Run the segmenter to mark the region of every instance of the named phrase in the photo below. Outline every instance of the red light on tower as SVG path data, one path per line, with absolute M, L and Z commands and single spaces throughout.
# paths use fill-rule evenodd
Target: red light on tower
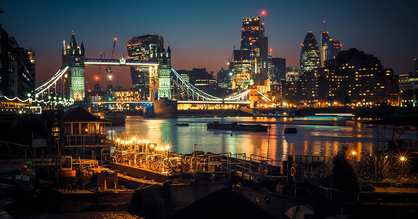
M 264 24 L 266 23 L 262 22 L 262 26 L 266 25 Z
M 272 52 L 272 50 L 274 49 L 270 48 L 270 52 Z
M 261 13 L 264 17 L 266 13 L 266 12 L 264 9 Z
M 117 38 L 115 36 L 114 41 L 117 41 Z
M 100 77 L 96 76 L 93 78 L 97 81 L 100 79 L 98 78 Z
M 249 36 L 249 40 L 252 40 L 251 36 L 250 38 Z

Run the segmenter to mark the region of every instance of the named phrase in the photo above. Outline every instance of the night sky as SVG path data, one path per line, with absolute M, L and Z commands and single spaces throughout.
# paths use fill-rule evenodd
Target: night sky
M 179 69 L 205 68 L 216 73 L 222 68 L 227 68 L 228 57 L 231 57 L 234 45 L 239 48 L 243 17 L 258 16 L 262 10 L 266 10 L 265 23 L 266 35 L 269 39 L 269 47 L 273 49 L 273 57 L 285 57 L 289 68 L 299 66 L 301 44 L 308 31 L 312 31 L 319 44 L 324 19 L 330 37 L 341 41 L 343 49 L 356 48 L 379 57 L 384 68 L 393 68 L 396 75 L 413 71 L 413 58 L 418 58 L 418 0 L 378 1 L 279 1 L 245 1 L 120 1 L 8 1 L 1 2 L 0 7 L 6 13 L 0 14 L 0 22 L 11 37 L 15 37 L 21 47 L 36 49 L 36 85 L 40 84 L 61 67 L 61 49 L 63 40 L 69 41 L 73 29 L 78 45 L 83 38 L 87 58 L 100 58 L 100 52 L 105 52 L 106 58 L 110 58 L 114 37 L 118 38 L 114 57 L 127 56 L 126 41 L 137 35 L 158 34 L 164 36 L 165 48 L 169 42 L 172 53 L 172 68 Z M 120 76 L 118 83 L 125 88 L 131 87 L 130 71 L 128 67 L 124 68 L 112 68 L 116 77 Z M 98 73 L 98 67 L 86 67 L 87 89 L 93 85 L 92 77 Z M 105 67 L 100 70 L 103 76 Z M 106 83 L 103 77 L 101 83 Z

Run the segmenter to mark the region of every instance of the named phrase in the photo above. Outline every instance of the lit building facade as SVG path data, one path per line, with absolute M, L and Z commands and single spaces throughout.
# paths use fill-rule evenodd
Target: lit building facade
M 308 71 L 312 71 L 312 70 L 320 67 L 320 54 L 317 41 L 316 40 L 312 32 L 313 31 L 309 31 L 301 45 L 302 46 L 300 58 L 300 64 L 299 68 L 300 72 L 298 73 L 302 74 Z
M 321 51 L 321 67 L 324 67 L 324 62 L 328 60 L 334 59 L 337 54 L 342 51 L 342 45 L 339 40 L 336 40 L 329 37 L 329 32 L 327 31 L 321 31 L 321 43 L 320 47 Z
M 0 97 L 5 96 L 9 98 L 19 97 L 21 99 L 25 99 L 29 96 L 26 96 L 33 91 L 35 87 L 35 53 L 30 50 L 26 50 L 20 47 L 14 37 L 9 37 L 8 33 L 4 30 L 0 23 Z
M 69 68 L 67 72 L 64 76 L 63 85 L 63 93 L 64 97 L 69 99 L 73 99 L 77 101 L 83 101 L 85 97 L 85 67 L 84 63 L 85 59 L 84 48 L 83 41 L 80 46 L 78 46 L 74 36 L 74 32 L 73 31 L 70 41 L 68 45 L 66 44 L 65 40 L 63 41 L 62 54 L 62 66 L 68 66 Z
M 265 80 L 268 78 L 268 67 L 269 63 L 268 54 L 268 38 L 264 36 L 264 31 L 265 33 L 263 18 L 265 18 L 261 16 L 251 17 L 243 18 L 242 30 L 241 39 L 240 50 L 234 50 L 234 64 L 233 62 L 234 70 L 234 74 L 241 73 L 251 73 L 251 78 L 256 85 L 263 85 Z M 262 14 L 263 16 L 265 12 L 263 10 Z
M 351 49 L 340 52 L 335 59 L 327 61 L 325 64 L 325 74 L 326 84 L 328 91 L 328 97 L 333 97 L 342 103 L 363 104 L 377 103 L 383 101 L 385 97 L 388 98 L 393 93 L 398 92 L 399 88 L 399 77 L 395 75 L 392 69 L 384 69 L 379 59 L 370 54 L 366 54 L 363 52 L 356 49 Z
M 418 61 L 415 57 L 414 59 L 414 70 L 413 74 L 414 72 L 414 77 L 418 77 Z

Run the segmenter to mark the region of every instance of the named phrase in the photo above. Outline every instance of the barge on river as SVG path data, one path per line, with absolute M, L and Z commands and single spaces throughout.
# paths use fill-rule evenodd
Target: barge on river
M 216 121 L 212 123 L 208 123 L 207 126 L 208 129 L 220 129 L 224 130 L 243 131 L 248 131 L 263 132 L 267 132 L 268 128 L 268 126 L 264 126 L 259 124 L 255 125 L 245 125 L 234 123 L 228 123 L 222 124 Z

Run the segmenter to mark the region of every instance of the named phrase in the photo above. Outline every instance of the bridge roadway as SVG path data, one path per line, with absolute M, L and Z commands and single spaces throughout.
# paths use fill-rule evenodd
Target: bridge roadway
M 177 101 L 178 104 L 235 104 L 246 105 L 250 104 L 250 101 Z M 94 103 L 109 104 L 118 104 L 122 103 L 127 104 L 153 104 L 153 102 L 149 101 L 96 101 L 92 103 Z
M 92 65 L 99 66 L 111 66 L 109 65 L 116 66 L 157 66 L 160 65 L 156 62 L 146 61 L 130 60 L 126 60 L 126 58 L 114 59 L 94 59 L 86 58 L 84 64 L 92 66 Z

